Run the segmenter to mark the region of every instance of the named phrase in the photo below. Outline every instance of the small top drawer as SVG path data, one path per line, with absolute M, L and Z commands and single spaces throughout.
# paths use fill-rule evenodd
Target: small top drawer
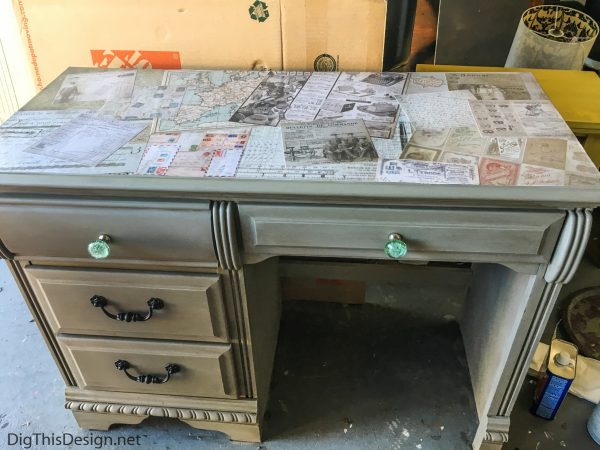
M 88 252 L 88 245 L 102 235 L 110 236 L 110 253 L 107 260 L 133 261 L 154 261 L 217 264 L 212 238 L 211 217 L 208 203 L 144 201 L 66 200 L 21 199 L 8 201 L 0 198 L 0 239 L 10 252 L 20 257 L 32 257 L 92 259 Z
M 264 255 L 288 255 L 363 258 L 387 258 L 384 249 L 391 234 L 400 234 L 407 245 L 409 251 L 403 259 L 412 260 L 467 261 L 542 263 L 549 260 L 564 219 L 564 213 L 560 211 L 535 211 L 429 208 L 398 208 L 334 206 L 282 205 L 241 204 L 239 208 L 242 230 L 245 261 L 252 261 Z

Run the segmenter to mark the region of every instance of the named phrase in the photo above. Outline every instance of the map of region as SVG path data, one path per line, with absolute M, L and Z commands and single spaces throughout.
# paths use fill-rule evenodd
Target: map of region
M 222 126 L 229 127 L 240 125 L 229 122 L 231 116 L 254 90 L 267 75 L 267 72 L 207 71 L 186 70 L 182 71 L 166 71 L 164 84 L 172 86 L 186 86 L 187 90 L 178 114 L 172 119 L 159 121 L 156 131 L 165 131 L 195 129 L 209 127 L 214 128 L 216 123 L 222 123 Z

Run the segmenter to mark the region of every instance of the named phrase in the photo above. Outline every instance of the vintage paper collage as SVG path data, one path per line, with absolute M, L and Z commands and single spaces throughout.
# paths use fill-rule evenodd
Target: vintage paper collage
M 585 185 L 600 183 L 598 170 L 530 73 L 418 73 L 256 72 L 189 70 L 167 70 L 159 80 L 155 72 L 123 70 L 69 74 L 41 110 L 20 111 L 0 128 L 0 171 L 101 174 L 124 173 L 151 176 L 253 178 L 399 182 L 403 183 L 532 186 Z
M 203 177 L 207 176 L 220 177 L 230 177 L 234 176 L 243 152 L 249 138 L 250 129 L 233 130 L 195 131 L 181 131 L 161 133 L 156 133 L 150 136 L 147 148 L 137 172 L 141 175 L 149 175 L 191 177 Z

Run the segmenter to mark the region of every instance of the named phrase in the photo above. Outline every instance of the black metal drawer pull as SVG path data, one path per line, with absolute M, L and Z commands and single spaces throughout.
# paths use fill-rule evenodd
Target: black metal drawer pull
M 114 320 L 128 322 L 148 321 L 152 316 L 154 310 L 159 310 L 165 307 L 163 300 L 157 298 L 152 298 L 147 301 L 147 304 L 150 310 L 145 314 L 134 312 L 122 312 L 115 314 L 109 312 L 104 308 L 108 305 L 108 301 L 104 296 L 94 295 L 90 300 L 91 304 L 95 307 L 101 308 L 105 315 Z
M 165 383 L 170 380 L 171 375 L 180 372 L 181 369 L 179 365 L 175 364 L 168 364 L 165 368 L 166 376 L 162 377 L 158 375 L 142 375 L 134 376 L 127 372 L 130 367 L 130 363 L 125 360 L 117 360 L 115 363 L 115 367 L 119 370 L 124 372 L 127 377 L 132 380 L 140 383 L 151 384 L 161 384 Z

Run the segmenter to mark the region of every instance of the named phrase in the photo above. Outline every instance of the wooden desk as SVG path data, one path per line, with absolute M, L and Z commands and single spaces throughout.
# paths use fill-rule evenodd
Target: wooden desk
M 536 345 L 563 284 L 571 279 L 582 257 L 591 227 L 591 209 L 600 204 L 600 184 L 577 184 L 558 186 L 483 186 L 296 180 L 151 177 L 124 175 L 84 175 L 72 174 L 5 173 L 0 176 L 0 256 L 6 259 L 67 386 L 65 404 L 83 428 L 107 430 L 114 423 L 136 424 L 150 416 L 171 417 L 198 428 L 223 431 L 235 440 L 260 441 L 276 344 L 280 312 L 278 257 L 343 258 L 349 260 L 388 260 L 383 249 L 392 233 L 401 234 L 408 245 L 407 262 L 471 262 L 472 281 L 460 321 L 479 423 L 472 448 L 499 448 L 508 438 L 510 415 Z M 87 245 L 101 235 L 110 236 L 110 255 L 104 259 L 91 259 Z M 62 82 L 59 78 L 24 109 L 49 108 Z M 143 72 L 159 84 L 163 73 Z
M 531 72 L 544 90 L 575 135 L 585 138 L 584 147 L 596 165 L 600 168 L 600 78 L 595 72 L 589 71 L 513 68 L 478 66 L 466 66 L 419 64 L 416 68 L 416 72 L 496 72 L 500 71 L 515 72 Z

